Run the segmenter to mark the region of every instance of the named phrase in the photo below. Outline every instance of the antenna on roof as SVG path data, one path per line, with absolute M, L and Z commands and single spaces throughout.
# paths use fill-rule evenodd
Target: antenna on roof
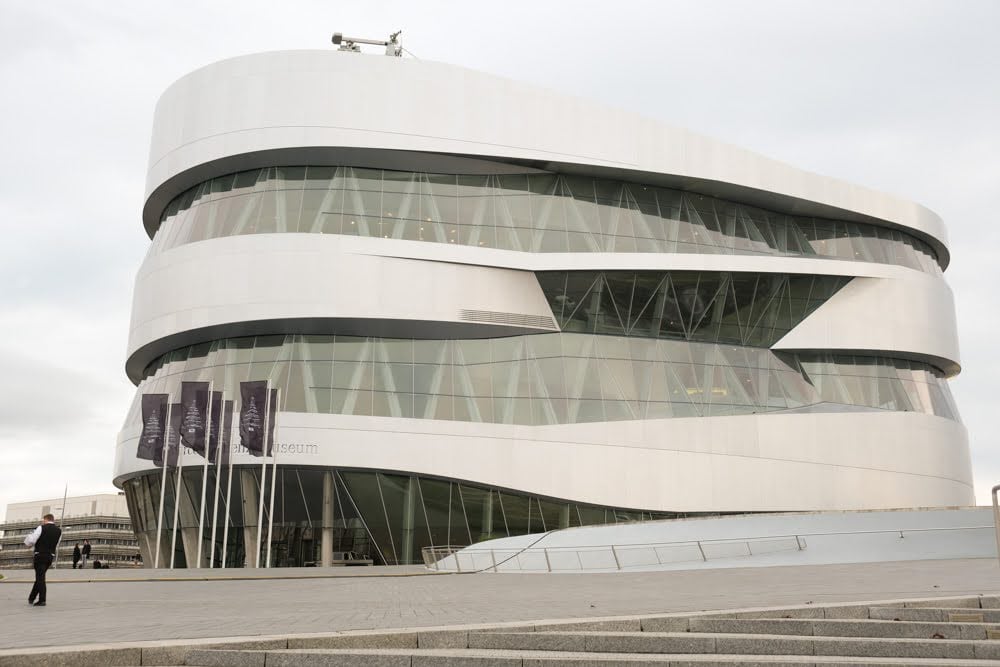
M 341 33 L 334 33 L 332 37 L 332 43 L 339 46 L 339 51 L 355 52 L 360 53 L 360 44 L 383 46 L 385 47 L 385 56 L 401 57 L 403 49 L 399 40 L 401 30 L 391 34 L 388 40 L 375 40 L 358 38 L 346 37 Z

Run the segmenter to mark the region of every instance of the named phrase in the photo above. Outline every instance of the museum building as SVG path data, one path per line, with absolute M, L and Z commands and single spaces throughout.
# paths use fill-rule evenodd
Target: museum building
M 125 492 L 145 565 L 164 567 L 272 567 L 347 563 L 404 564 L 421 562 L 421 549 L 576 526 L 710 514 L 972 505 L 971 467 L 966 435 L 946 382 L 960 371 L 953 296 L 943 277 L 950 255 L 940 217 L 917 204 L 815 174 L 625 111 L 451 65 L 338 51 L 292 51 L 256 54 L 218 62 L 188 74 L 168 88 L 155 110 L 143 222 L 152 244 L 136 278 L 126 370 L 138 389 L 117 442 L 114 482 Z

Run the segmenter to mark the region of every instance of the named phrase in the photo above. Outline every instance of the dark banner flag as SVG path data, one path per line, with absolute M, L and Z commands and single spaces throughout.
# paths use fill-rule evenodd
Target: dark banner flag
M 136 452 L 136 458 L 162 462 L 162 453 L 166 429 L 167 407 L 169 398 L 168 394 L 145 394 L 141 397 L 142 429 Z
M 212 392 L 211 397 L 211 418 L 208 427 L 208 459 L 210 463 L 214 463 L 217 452 L 219 439 L 221 419 L 222 401 L 222 392 Z
M 223 401 L 221 392 L 213 392 L 213 398 L 211 434 L 209 441 L 209 463 L 228 464 L 231 444 L 231 434 L 234 404 L 232 400 Z M 218 436 L 221 432 L 221 453 Z
M 272 451 L 274 443 L 274 435 L 277 407 L 277 399 L 278 389 L 270 389 L 270 395 L 268 425 L 267 456 L 272 456 Z
M 183 415 L 181 421 L 181 443 L 185 446 L 202 455 L 206 456 L 206 447 L 209 399 L 209 382 L 181 382 L 181 399 Z
M 169 411 L 170 415 L 170 423 L 166 433 L 167 453 L 167 458 L 166 462 L 169 467 L 176 467 L 178 462 L 179 442 L 179 432 L 182 416 L 182 404 L 172 404 Z M 164 463 L 163 458 L 163 450 L 159 449 L 155 453 L 153 461 L 157 467 L 162 467 Z
M 231 452 L 231 439 L 234 411 L 234 401 L 229 400 L 224 401 L 223 412 L 223 425 L 220 464 L 225 465 L 229 464 Z
M 276 398 L 277 390 L 270 390 L 271 401 L 268 409 L 267 405 L 268 385 L 266 381 L 240 382 L 241 400 L 240 419 L 239 423 L 241 444 L 252 456 L 261 456 L 270 455 L 271 443 L 273 439 L 274 423 L 274 416 L 276 412 Z M 263 431 L 267 422 L 267 438 Z M 269 412 L 265 420 L 265 409 Z M 267 450 L 265 454 L 265 439 L 267 443 Z

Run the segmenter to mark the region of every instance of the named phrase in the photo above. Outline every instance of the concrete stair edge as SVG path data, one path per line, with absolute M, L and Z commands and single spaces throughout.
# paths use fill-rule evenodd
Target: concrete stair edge
M 398 648 L 432 649 L 453 646 L 464 633 L 488 633 L 576 631 L 606 631 L 611 628 L 641 632 L 657 620 L 677 623 L 677 630 L 691 620 L 809 620 L 814 622 L 828 620 L 886 621 L 890 619 L 868 619 L 872 610 L 899 610 L 908 614 L 983 611 L 1000 613 L 1000 595 L 974 595 L 912 599 L 830 603 L 724 610 L 685 611 L 629 616 L 616 616 L 585 619 L 562 619 L 528 622 L 487 623 L 458 626 L 443 626 L 246 637 L 210 638 L 110 644 L 0 650 L 0 667 L 62 664 L 84 667 L 91 665 L 165 665 L 182 664 L 188 652 L 209 647 L 234 650 L 270 649 L 277 650 L 297 646 L 309 649 L 308 642 L 319 643 L 331 637 L 366 637 L 383 645 L 396 643 Z M 943 622 L 914 619 L 915 623 Z M 950 607 L 933 607 L 946 602 Z
M 250 651 L 200 650 L 192 654 L 186 664 L 195 667 L 282 667 L 294 665 L 305 667 L 335 665 L 346 667 L 398 666 L 403 667 L 449 667 L 472 664 L 493 667 L 528 667 L 534 665 L 595 665 L 621 664 L 698 665 L 808 665 L 828 667 L 834 665 L 865 665 L 869 667 L 910 665 L 914 667 L 1000 667 L 1000 660 L 790 655 L 773 656 L 729 654 L 681 654 L 663 655 L 653 654 L 603 653 L 599 654 L 569 651 L 507 651 L 464 649 L 445 649 L 416 651 L 404 649 L 294 649 L 288 650 Z

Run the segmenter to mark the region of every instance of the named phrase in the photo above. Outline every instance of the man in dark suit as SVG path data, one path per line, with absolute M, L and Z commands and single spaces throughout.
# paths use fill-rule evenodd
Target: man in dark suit
M 53 514 L 46 514 L 41 524 L 25 539 L 24 544 L 34 548 L 33 564 L 35 573 L 35 582 L 28 599 L 29 604 L 36 606 L 46 606 L 46 573 L 53 562 L 58 544 L 61 537 L 61 529 L 56 525 Z M 38 601 L 34 602 L 37 596 Z

